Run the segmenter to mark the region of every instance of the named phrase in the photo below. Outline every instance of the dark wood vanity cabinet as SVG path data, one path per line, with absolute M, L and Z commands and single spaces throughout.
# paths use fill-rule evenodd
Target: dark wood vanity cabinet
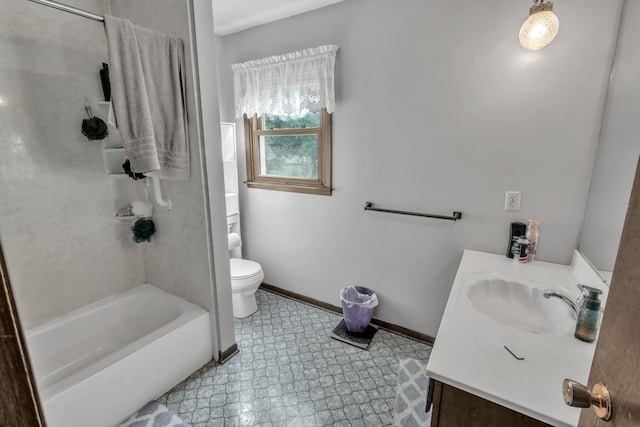
M 487 426 L 496 427 L 549 427 L 550 425 L 510 409 L 436 380 L 433 392 L 433 402 L 431 427 Z

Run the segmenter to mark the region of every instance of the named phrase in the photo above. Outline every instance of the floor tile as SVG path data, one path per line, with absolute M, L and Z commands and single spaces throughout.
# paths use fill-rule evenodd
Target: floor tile
M 413 358 L 427 363 L 431 350 L 430 346 L 384 330 L 377 331 L 368 349 L 363 350 L 330 338 L 329 334 L 340 321 L 341 316 L 260 289 L 257 294 L 259 310 L 248 318 L 235 320 L 235 333 L 240 352 L 222 366 L 212 361 L 158 399 L 194 427 L 229 426 L 371 426 L 392 425 L 398 363 L 402 358 Z

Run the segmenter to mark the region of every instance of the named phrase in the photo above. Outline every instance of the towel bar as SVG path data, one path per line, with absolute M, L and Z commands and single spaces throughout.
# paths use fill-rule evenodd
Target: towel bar
M 368 210 L 382 212 L 398 214 L 414 216 L 426 217 L 431 218 L 442 219 L 456 221 L 462 218 L 462 213 L 460 212 L 454 211 L 452 216 L 446 216 L 433 214 L 421 213 L 405 211 L 386 209 L 377 208 L 373 207 L 373 202 L 366 202 L 364 210 Z

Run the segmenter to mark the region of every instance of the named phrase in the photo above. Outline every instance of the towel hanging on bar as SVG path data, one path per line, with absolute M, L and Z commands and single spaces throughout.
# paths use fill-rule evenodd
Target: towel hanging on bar
M 189 158 L 185 101 L 184 64 L 184 45 L 179 38 L 135 26 L 128 20 L 105 15 L 105 26 L 108 47 L 112 100 L 117 123 L 133 172 L 164 179 L 188 179 L 189 169 Z

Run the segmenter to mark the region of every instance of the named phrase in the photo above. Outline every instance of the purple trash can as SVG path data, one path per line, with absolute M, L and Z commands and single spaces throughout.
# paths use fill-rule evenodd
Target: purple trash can
M 350 333 L 361 333 L 365 331 L 372 317 L 373 308 L 378 305 L 378 300 L 376 294 L 371 290 L 365 287 L 359 286 L 349 286 L 341 290 L 340 294 L 345 322 L 347 329 Z

